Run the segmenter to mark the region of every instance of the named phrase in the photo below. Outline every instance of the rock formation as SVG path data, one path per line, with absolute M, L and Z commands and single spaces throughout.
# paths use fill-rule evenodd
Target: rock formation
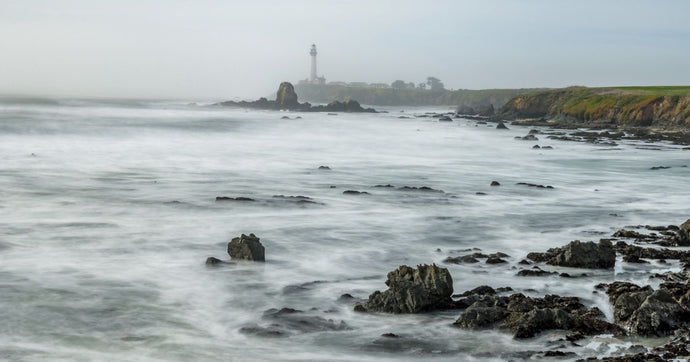
M 260 239 L 253 234 L 247 235 L 243 234 L 239 237 L 233 238 L 228 244 L 227 251 L 232 260 L 265 261 L 265 247 L 260 243 Z
M 358 311 L 364 311 L 394 313 L 416 313 L 438 309 L 445 309 L 452 306 L 453 280 L 447 268 L 440 268 L 435 265 L 419 265 L 416 269 L 403 265 L 396 270 L 389 272 L 385 284 L 390 288 L 384 292 L 377 291 L 370 295 L 368 300 L 363 306 L 359 305 L 354 308 Z
M 553 248 L 544 253 L 529 253 L 526 257 L 534 261 L 543 262 L 552 265 L 583 268 L 600 269 L 606 269 L 613 268 L 615 264 L 615 251 L 610 241 L 603 239 L 597 245 L 593 242 L 583 242 L 576 240 L 560 248 Z
M 356 100 L 347 100 L 343 102 L 338 101 L 334 101 L 326 105 L 313 106 L 308 103 L 299 103 L 297 95 L 292 84 L 288 82 L 282 82 L 276 94 L 276 100 L 272 101 L 262 98 L 252 102 L 242 101 L 238 102 L 232 101 L 227 101 L 216 104 L 221 106 L 271 110 L 286 110 L 308 112 L 359 112 L 376 113 L 376 110 L 369 108 L 363 108 Z

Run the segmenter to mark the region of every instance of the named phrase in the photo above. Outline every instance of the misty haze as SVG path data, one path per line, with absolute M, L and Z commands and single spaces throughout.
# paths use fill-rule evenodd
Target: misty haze
M 0 3 L 0 327 L 0 361 L 524 361 L 529 360 L 688 361 L 690 334 L 690 71 L 690 4 L 683 1 L 347 1 L 152 1 L 6 0 Z

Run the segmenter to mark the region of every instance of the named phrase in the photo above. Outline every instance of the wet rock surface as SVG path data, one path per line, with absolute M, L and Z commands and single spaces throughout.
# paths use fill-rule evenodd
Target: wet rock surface
M 416 269 L 403 265 L 397 269 L 388 273 L 386 284 L 389 288 L 383 292 L 377 291 L 370 295 L 367 302 L 354 310 L 358 311 L 365 310 L 370 312 L 401 313 L 415 313 L 443 309 L 448 309 L 453 307 L 451 296 L 453 292 L 453 280 L 447 269 L 438 267 L 434 265 L 419 265 Z
M 270 309 L 265 311 L 261 319 L 266 323 L 262 324 L 251 324 L 241 328 L 240 333 L 263 337 L 287 337 L 294 334 L 312 333 L 326 331 L 342 331 L 352 329 L 343 321 L 336 321 L 332 319 L 328 319 L 310 312 L 309 313 L 299 310 L 291 308 L 284 308 L 280 309 Z
M 528 259 L 538 262 L 546 262 L 547 264 L 560 266 L 597 269 L 608 269 L 614 267 L 616 255 L 613 246 L 610 241 L 603 239 L 597 244 L 593 242 L 582 242 L 578 240 L 573 241 L 565 246 L 560 248 L 553 248 L 544 253 L 533 252 L 527 255 Z
M 253 234 L 247 235 L 243 234 L 239 237 L 233 238 L 228 244 L 227 251 L 232 260 L 265 261 L 265 248 L 261 243 L 259 238 Z

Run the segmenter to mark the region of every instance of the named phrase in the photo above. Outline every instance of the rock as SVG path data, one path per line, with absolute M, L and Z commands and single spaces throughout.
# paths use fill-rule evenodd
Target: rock
M 622 259 L 624 262 L 631 263 L 636 263 L 640 264 L 644 263 L 648 263 L 648 262 L 644 260 L 639 258 L 639 256 L 632 254 L 628 255 L 624 255 Z
M 463 255 L 465 256 L 455 257 L 448 257 L 443 261 L 446 263 L 460 264 L 461 263 L 478 263 L 479 261 L 474 256 L 470 255 Z
M 538 141 L 539 139 L 535 136 L 533 134 L 529 134 L 527 135 L 522 137 L 516 136 L 515 139 L 526 141 Z
M 495 256 L 491 256 L 486 260 L 486 264 L 499 264 L 506 263 L 508 262 L 504 260 L 499 257 Z
M 446 116 L 442 116 L 438 118 L 438 121 L 452 122 L 454 120 L 450 117 Z
M 505 130 L 509 129 L 503 122 L 499 122 L 497 126 L 496 125 L 496 129 L 507 129 Z
M 289 121 L 290 117 L 288 116 L 282 116 L 281 119 L 288 119 Z
M 288 82 L 282 82 L 276 94 L 276 102 L 279 106 L 284 107 L 290 109 L 299 106 L 298 97 L 296 93 L 292 84 Z
M 663 290 L 657 290 L 647 297 L 637 310 L 634 311 L 630 317 L 628 323 L 630 330 L 640 335 L 649 336 L 651 335 L 662 336 L 678 328 L 683 322 L 687 322 L 690 314 L 679 305 L 672 297 L 669 293 Z
M 506 318 L 508 313 L 505 308 L 494 306 L 488 306 L 480 302 L 476 302 L 466 309 L 458 318 L 454 324 L 459 327 L 474 329 L 486 327 L 491 325 Z
M 248 202 L 252 202 L 257 200 L 251 198 L 245 197 L 237 197 L 235 198 L 231 197 L 219 196 L 214 200 L 219 201 L 229 201 Z
M 526 258 L 536 261 L 544 261 L 548 264 L 553 265 L 571 267 L 597 269 L 606 269 L 613 268 L 615 264 L 615 252 L 613 246 L 610 241 L 603 239 L 597 244 L 590 242 L 582 242 L 575 240 L 563 247 L 550 249 L 545 253 L 529 253 Z
M 265 261 L 265 247 L 260 243 L 260 239 L 253 234 L 247 235 L 243 234 L 239 237 L 233 238 L 228 244 L 227 252 L 233 260 Z
M 319 166 L 318 169 L 321 170 L 330 170 L 332 169 L 328 166 L 322 165 L 323 166 Z
M 669 169 L 672 167 L 666 166 L 653 166 L 655 167 L 651 167 L 650 170 L 656 170 L 665 169 Z
M 516 275 L 517 276 L 543 276 L 548 275 L 557 274 L 557 272 L 550 272 L 539 269 L 524 269 L 519 271 Z
M 497 181 L 492 181 L 490 185 L 491 186 L 500 186 L 501 184 Z
M 535 145 L 531 148 L 535 149 L 539 149 L 542 148 L 538 145 Z
M 678 230 L 677 232 L 678 238 L 678 242 L 677 242 L 679 246 L 690 246 L 690 219 L 687 220 L 687 221 L 680 225 Z
M 348 190 L 344 191 L 343 190 L 343 194 L 348 195 L 369 195 L 369 193 L 364 191 Z
M 522 185 L 539 188 L 554 189 L 554 187 L 552 186 L 546 185 L 548 186 L 537 184 L 521 182 L 518 182 L 517 185 Z
M 453 307 L 451 297 L 453 290 L 453 283 L 452 278 L 448 270 L 444 268 L 440 268 L 435 265 L 419 265 L 416 269 L 403 265 L 397 269 L 388 273 L 386 285 L 390 288 L 383 292 L 377 291 L 371 294 L 363 307 L 366 311 L 375 312 L 398 313 L 416 313 Z
M 553 149 L 553 147 L 551 146 L 542 146 L 542 149 Z
M 228 263 L 220 259 L 213 257 L 208 257 L 206 260 L 205 264 L 208 265 L 213 265 L 226 264 Z
M 343 321 L 336 322 L 331 319 L 327 319 L 317 315 L 310 315 L 305 312 L 291 308 L 284 308 L 280 309 L 270 309 L 264 312 L 262 319 L 268 323 L 266 326 L 253 325 L 249 325 L 240 329 L 241 333 L 254 335 L 264 337 L 283 337 L 298 333 L 310 333 L 326 331 L 340 331 L 352 329 Z

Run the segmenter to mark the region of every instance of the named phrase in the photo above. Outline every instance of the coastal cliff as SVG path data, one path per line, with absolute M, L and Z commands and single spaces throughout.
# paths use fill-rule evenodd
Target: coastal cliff
M 690 131 L 690 87 L 637 87 L 603 88 L 570 87 L 561 89 L 551 90 L 515 96 L 501 108 L 499 114 L 503 119 L 529 120 L 534 124 L 541 122 L 545 125 L 570 126 L 576 127 L 603 126 L 613 128 L 628 128 L 643 127 L 661 130 L 676 131 Z

